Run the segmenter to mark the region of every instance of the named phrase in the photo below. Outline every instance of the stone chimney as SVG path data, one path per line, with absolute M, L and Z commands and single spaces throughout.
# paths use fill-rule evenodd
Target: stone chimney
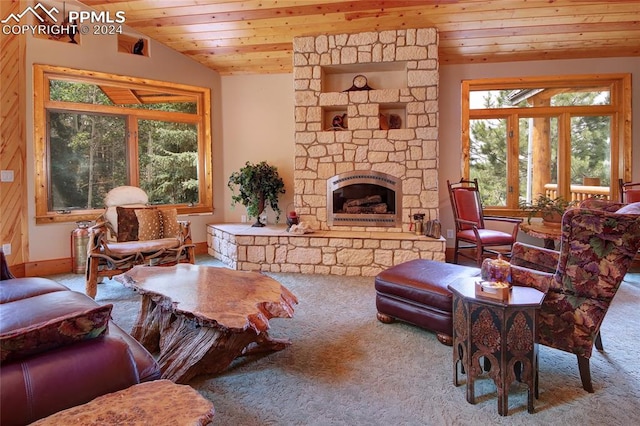
M 296 134 L 295 140 L 294 193 L 295 208 L 302 220 L 319 230 L 405 232 L 409 230 L 410 217 L 416 213 L 424 213 L 426 219 L 438 219 L 438 37 L 435 28 L 426 28 L 294 38 L 294 77 Z M 355 171 L 387 173 L 402 183 L 401 223 L 392 227 L 328 225 L 327 198 L 327 180 L 338 174 Z M 356 75 L 364 75 L 371 90 L 351 90 Z M 344 117 L 344 127 L 333 127 L 334 117 Z

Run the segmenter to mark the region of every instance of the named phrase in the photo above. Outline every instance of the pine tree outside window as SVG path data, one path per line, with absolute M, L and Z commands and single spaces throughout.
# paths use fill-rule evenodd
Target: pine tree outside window
M 104 207 L 104 197 L 110 189 L 123 185 L 139 186 L 146 191 L 152 204 L 176 206 L 181 214 L 212 211 L 211 177 L 210 102 L 209 89 L 141 79 L 38 65 L 34 68 L 36 101 L 35 128 L 36 151 L 37 167 L 36 222 L 41 223 L 86 220 L 95 218 Z
M 469 179 L 478 178 L 482 189 L 483 205 L 489 214 L 520 215 L 519 204 L 535 199 L 540 194 L 554 198 L 561 196 L 568 200 L 580 200 L 595 196 L 605 198 L 617 199 L 617 185 L 610 185 L 619 178 L 629 179 L 631 175 L 630 74 L 609 75 L 564 76 L 531 78 L 470 80 L 462 82 L 463 110 L 462 152 L 464 161 L 462 175 Z

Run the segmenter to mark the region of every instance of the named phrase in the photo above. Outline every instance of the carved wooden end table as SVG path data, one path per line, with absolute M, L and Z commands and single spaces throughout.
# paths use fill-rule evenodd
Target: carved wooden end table
M 136 290 L 142 295 L 141 309 L 131 334 L 152 353 L 159 353 L 158 360 L 162 373 L 162 377 L 178 383 L 185 383 L 198 374 L 216 374 L 225 370 L 235 358 L 251 353 L 280 350 L 292 343 L 284 339 L 273 339 L 268 336 L 269 319 L 274 317 L 292 318 L 297 299 L 292 293 L 278 282 L 267 276 L 257 272 L 236 271 L 223 268 L 184 264 L 168 267 L 136 266 L 124 274 L 118 275 L 115 279 Z
M 477 377 L 486 372 L 496 385 L 498 397 L 498 413 L 503 416 L 508 415 L 508 387 L 516 380 L 525 383 L 528 387 L 528 413 L 534 413 L 533 396 L 538 397 L 538 348 L 535 342 L 536 330 L 536 312 L 540 307 L 544 297 L 543 293 L 534 288 L 513 286 L 508 300 L 503 301 L 475 296 L 475 281 L 479 278 L 468 278 L 448 286 L 453 294 L 453 353 L 454 385 L 458 386 L 458 365 L 461 361 L 461 372 L 467 375 L 466 392 L 467 401 L 473 404 L 475 400 L 474 383 Z

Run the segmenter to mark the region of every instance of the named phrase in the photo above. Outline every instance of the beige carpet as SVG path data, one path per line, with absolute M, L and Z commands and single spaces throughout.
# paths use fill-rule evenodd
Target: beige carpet
M 239 359 L 228 371 L 216 377 L 201 376 L 192 380 L 191 385 L 214 404 L 217 410 L 214 425 L 478 425 L 498 424 L 519 425 L 633 425 L 640 418 L 640 274 L 629 275 L 618 293 L 601 329 L 605 352 L 594 351 L 591 363 L 595 393 L 590 394 L 582 390 L 575 355 L 540 346 L 540 398 L 535 401 L 536 412 L 530 415 L 526 409 L 526 388 L 518 384 L 513 385 L 509 398 L 509 417 L 498 416 L 495 388 L 489 378 L 476 383 L 476 405 L 466 403 L 464 385 L 455 388 L 452 377 L 452 348 L 440 344 L 432 333 L 401 323 L 385 325 L 375 319 L 375 294 L 372 278 L 289 274 L 269 274 L 295 293 L 300 300 L 294 318 L 271 320 L 271 336 L 291 338 L 294 344 L 282 352 Z M 108 280 L 98 288 L 97 302 L 114 304 L 113 319 L 127 330 L 131 329 L 138 307 L 138 296 L 115 281 Z M 75 289 L 83 290 L 83 276 L 70 274 L 51 277 Z M 197 263 L 220 264 L 208 257 L 200 257 Z

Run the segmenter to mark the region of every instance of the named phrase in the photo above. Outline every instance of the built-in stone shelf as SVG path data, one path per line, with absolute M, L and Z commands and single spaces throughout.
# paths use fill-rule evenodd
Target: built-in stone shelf
M 208 254 L 222 261 L 230 269 L 252 271 L 304 273 L 309 274 L 327 274 L 357 276 L 373 276 L 390 267 L 414 259 L 425 259 L 445 261 L 445 238 L 435 239 L 409 232 L 379 232 L 320 230 L 304 235 L 289 233 L 285 225 L 272 225 L 260 228 L 252 227 L 250 223 L 230 224 L 207 224 Z

